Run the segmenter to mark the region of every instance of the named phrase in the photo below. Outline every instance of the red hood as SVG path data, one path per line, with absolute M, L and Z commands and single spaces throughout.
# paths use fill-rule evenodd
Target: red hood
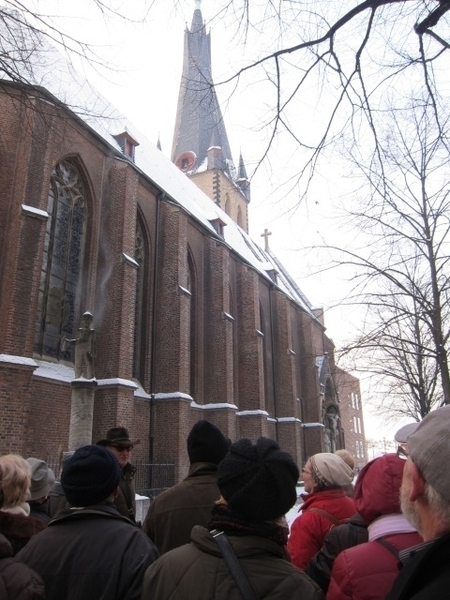
M 380 516 L 390 514 L 396 514 L 401 512 L 400 505 L 400 490 L 405 460 L 398 458 L 396 454 L 386 454 L 371 461 L 362 469 L 358 477 L 355 487 L 354 499 L 357 510 L 366 522 L 370 523 Z

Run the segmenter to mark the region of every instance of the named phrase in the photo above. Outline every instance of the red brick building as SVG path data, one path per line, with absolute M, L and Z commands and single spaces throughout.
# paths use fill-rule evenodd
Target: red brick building
M 2 80 L 0 87 L 0 332 L 0 409 L 2 416 L 0 451 L 50 458 L 67 449 L 71 419 L 71 394 L 80 382 L 74 378 L 73 340 L 84 312 L 91 311 L 96 335 L 95 393 L 92 441 L 102 438 L 109 427 L 121 424 L 141 440 L 133 455 L 150 463 L 174 462 L 176 480 L 187 472 L 185 441 L 192 424 L 199 419 L 212 420 L 231 438 L 272 436 L 301 463 L 311 453 L 343 446 L 344 435 L 337 383 L 333 378 L 333 345 L 325 334 L 321 310 L 316 312 L 271 252 L 260 249 L 246 234 L 250 193 L 242 158 L 238 170 L 232 170 L 223 140 L 218 147 L 212 138 L 205 151 L 210 159 L 207 168 L 194 170 L 189 148 L 176 150 L 175 165 L 100 98 L 89 95 L 75 79 L 77 108 L 71 107 L 54 76 L 65 68 L 61 57 L 42 44 L 28 55 L 31 64 L 36 58 L 39 86 Z M 90 117 L 80 108 L 82 101 L 91 109 Z
M 347 372 L 337 367 L 334 371 L 334 376 L 339 390 L 340 410 L 341 422 L 345 424 L 345 447 L 354 457 L 357 470 L 361 469 L 369 459 L 366 446 L 363 414 L 360 385 L 360 380 Z

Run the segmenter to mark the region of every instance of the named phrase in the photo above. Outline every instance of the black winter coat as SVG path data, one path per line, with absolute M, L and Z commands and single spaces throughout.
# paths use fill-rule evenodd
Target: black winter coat
M 0 533 L 0 598 L 3 600 L 45 600 L 45 590 L 43 582 L 39 575 L 27 566 L 13 561 L 13 551 L 10 542 Z
M 44 581 L 48 600 L 139 600 L 143 575 L 147 567 L 158 557 L 158 552 L 152 542 L 128 519 L 118 514 L 113 506 L 104 504 L 80 509 L 69 509 L 50 522 L 45 530 L 33 538 L 23 550 L 16 556 L 16 560 L 24 562 L 40 574 Z
M 411 558 L 400 571 L 386 600 L 447 600 L 450 596 L 450 532 L 439 537 L 429 545 L 411 554 Z

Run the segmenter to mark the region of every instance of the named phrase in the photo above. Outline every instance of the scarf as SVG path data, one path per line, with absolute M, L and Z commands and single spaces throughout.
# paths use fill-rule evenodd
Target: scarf
M 260 523 L 253 523 L 246 520 L 233 513 L 227 505 L 223 504 L 217 504 L 213 507 L 211 518 L 207 526 L 209 530 L 216 529 L 223 531 L 226 535 L 235 536 L 256 536 L 265 538 L 270 540 L 282 547 L 286 546 L 289 532 L 287 524 L 283 525 L 281 520 L 273 521 L 267 521 Z

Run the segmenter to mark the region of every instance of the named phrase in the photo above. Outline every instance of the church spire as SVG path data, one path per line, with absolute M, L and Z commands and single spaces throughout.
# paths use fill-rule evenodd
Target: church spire
M 250 182 L 248 178 L 247 172 L 241 151 L 239 161 L 238 173 L 236 182 L 240 189 L 247 199 L 250 202 Z
M 189 165 L 189 171 L 196 171 L 200 168 L 206 168 L 209 148 L 214 147 L 221 149 L 221 168 L 233 177 L 234 168 L 228 139 L 212 78 L 211 57 L 211 43 L 210 34 L 206 32 L 201 11 L 201 0 L 195 0 L 195 8 L 190 29 L 185 30 L 183 68 L 178 101 L 177 112 L 172 151 L 172 159 L 178 166 Z

